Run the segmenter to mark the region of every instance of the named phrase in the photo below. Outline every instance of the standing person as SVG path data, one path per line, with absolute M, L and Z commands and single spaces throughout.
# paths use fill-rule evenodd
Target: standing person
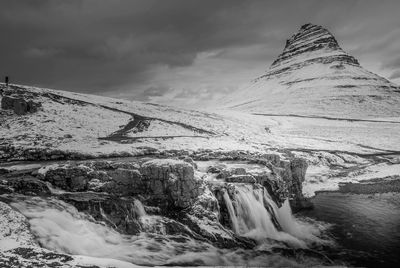
M 7 75 L 5 78 L 5 83 L 8 88 L 9 78 Z

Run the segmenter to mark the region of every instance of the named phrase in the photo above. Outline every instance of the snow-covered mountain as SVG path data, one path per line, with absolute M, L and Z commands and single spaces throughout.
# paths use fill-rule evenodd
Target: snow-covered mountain
M 239 90 L 230 96 L 225 103 L 227 107 L 255 113 L 288 114 L 351 117 L 383 117 L 400 115 L 400 88 L 386 79 L 363 68 L 356 58 L 348 54 L 341 48 L 333 35 L 323 27 L 311 24 L 306 24 L 286 42 L 284 50 L 272 64 L 267 73 L 257 78 L 248 86 Z

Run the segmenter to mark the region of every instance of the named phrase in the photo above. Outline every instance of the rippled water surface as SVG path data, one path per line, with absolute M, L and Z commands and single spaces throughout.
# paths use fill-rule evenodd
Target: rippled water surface
M 333 193 L 321 193 L 314 198 L 313 202 L 315 206 L 314 210 L 303 212 L 302 214 L 316 219 L 334 224 L 330 231 L 341 248 L 336 252 L 330 252 L 329 255 L 334 258 L 344 260 L 352 265 L 367 267 L 400 267 L 400 193 L 392 193 L 368 195 L 364 195 Z

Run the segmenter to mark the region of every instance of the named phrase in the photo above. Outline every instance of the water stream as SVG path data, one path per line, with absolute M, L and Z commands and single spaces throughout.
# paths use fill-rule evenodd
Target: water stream
M 295 248 L 307 248 L 309 244 L 316 243 L 324 244 L 329 242 L 318 237 L 321 231 L 314 225 L 295 219 L 290 208 L 288 200 L 285 201 L 280 209 L 268 194 L 265 188 L 259 188 L 253 189 L 253 185 L 239 184 L 235 186 L 234 201 L 233 203 L 225 191 L 224 195 L 224 199 L 226 203 L 234 231 L 239 235 L 248 237 L 260 242 L 266 239 L 272 239 L 284 242 Z
M 31 230 L 43 247 L 63 253 L 115 259 L 141 265 L 206 265 L 210 266 L 221 265 L 241 265 L 279 267 L 306 267 L 320 263 L 322 259 L 314 258 L 304 258 L 300 261 L 295 258 L 268 251 L 274 243 L 270 239 L 282 241 L 294 248 L 307 248 L 307 240 L 295 234 L 290 234 L 278 229 L 270 218 L 274 216 L 281 225 L 280 229 L 289 224 L 286 220 L 299 224 L 294 218 L 285 214 L 290 213 L 287 208 L 277 209 L 271 214 L 264 206 L 267 197 L 262 189 L 254 191 L 247 187 L 239 186 L 235 194 L 235 201 L 229 205 L 230 199 L 226 192 L 225 199 L 231 214 L 238 217 L 232 217 L 232 221 L 237 223 L 234 231 L 243 236 L 247 236 L 259 241 L 259 245 L 254 249 L 220 249 L 207 242 L 196 240 L 184 234 L 167 235 L 156 225 L 162 223 L 161 216 L 147 215 L 140 201 L 135 201 L 133 206 L 134 214 L 144 227 L 144 231 L 137 235 L 122 235 L 105 223 L 107 220 L 104 214 L 104 222 L 97 222 L 92 217 L 80 212 L 71 205 L 54 198 L 32 197 L 15 197 L 10 205 L 26 216 L 29 222 Z M 159 231 L 151 232 L 152 228 Z
M 332 223 L 333 225 L 330 231 L 337 242 L 339 246 L 336 250 L 325 252 L 333 258 L 337 259 L 341 259 L 352 265 L 359 267 L 400 267 L 400 193 L 390 193 L 366 195 L 360 194 L 321 193 L 316 196 L 313 200 L 315 208 L 312 210 L 302 212 L 302 215 L 314 218 L 318 220 Z

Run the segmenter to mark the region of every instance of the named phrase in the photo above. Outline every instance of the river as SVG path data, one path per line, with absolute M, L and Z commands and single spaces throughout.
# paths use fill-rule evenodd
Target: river
M 313 218 L 320 221 L 328 222 L 333 224 L 329 231 L 338 244 L 338 248 L 334 250 L 330 249 L 326 254 L 333 259 L 340 259 L 351 265 L 365 267 L 400 267 L 400 193 L 391 193 L 364 195 L 363 194 L 346 194 L 331 192 L 333 193 L 320 193 L 313 198 L 314 210 L 304 211 L 299 215 Z

